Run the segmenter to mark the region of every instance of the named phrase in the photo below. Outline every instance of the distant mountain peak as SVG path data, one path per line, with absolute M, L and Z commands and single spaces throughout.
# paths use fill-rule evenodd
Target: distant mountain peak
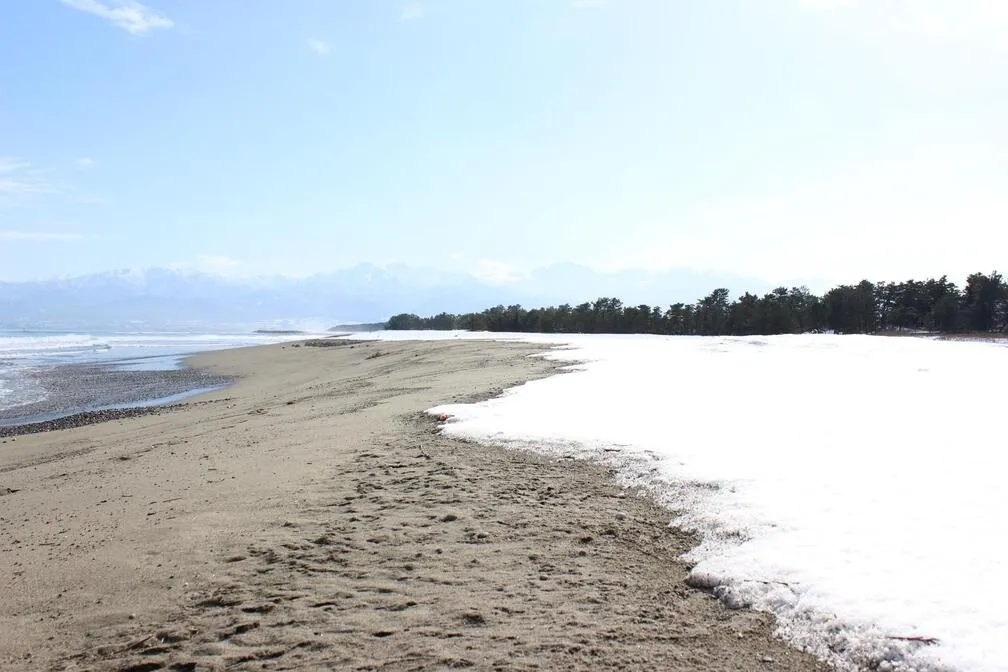
M 109 329 L 128 324 L 130 328 L 162 329 L 180 327 L 209 330 L 224 327 L 244 329 L 308 319 L 328 324 L 383 321 L 393 314 L 405 312 L 427 315 L 442 312 L 468 312 L 499 304 L 532 306 L 589 301 L 602 296 L 619 298 L 630 304 L 667 305 L 676 301 L 692 302 L 723 285 L 735 292 L 768 290 L 764 283 L 694 271 L 632 271 L 602 272 L 576 264 L 563 263 L 541 268 L 505 284 L 487 282 L 467 273 L 406 265 L 361 263 L 355 266 L 302 278 L 276 276 L 230 277 L 185 269 L 162 268 L 120 269 L 62 279 L 0 284 L 0 328 L 24 327 Z

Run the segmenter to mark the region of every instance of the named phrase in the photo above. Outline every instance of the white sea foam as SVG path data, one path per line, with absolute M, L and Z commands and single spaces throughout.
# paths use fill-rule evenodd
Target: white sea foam
M 114 363 L 124 369 L 143 369 L 174 368 L 182 356 L 199 352 L 245 346 L 261 345 L 305 338 L 304 335 L 280 334 L 258 334 L 112 333 L 108 334 L 31 332 L 0 332 L 0 409 L 36 402 L 44 398 L 45 392 L 33 382 L 32 373 L 36 368 L 61 364 Z
M 179 333 L 151 334 L 29 333 L 0 333 L 0 360 L 54 358 L 79 359 L 89 362 L 104 353 L 111 353 L 106 358 L 116 358 L 121 353 L 144 353 L 149 350 L 159 351 L 164 350 L 182 353 L 272 343 L 306 337 L 297 335 L 265 334 L 189 334 Z
M 701 532 L 704 542 L 689 554 L 695 582 L 711 588 L 731 605 L 748 606 L 776 613 L 783 638 L 841 666 L 899 670 L 1008 670 L 1008 572 L 1004 571 L 1004 539 L 1008 538 L 1002 486 L 1008 463 L 1002 445 L 1003 381 L 1008 378 L 1008 349 L 989 344 L 872 337 L 792 336 L 749 338 L 679 338 L 640 336 L 543 336 L 413 332 L 360 336 L 364 338 L 497 338 L 567 345 L 547 357 L 578 363 L 575 373 L 527 383 L 481 404 L 440 406 L 431 412 L 452 414 L 447 431 L 479 440 L 512 441 L 550 451 L 579 452 L 616 463 L 625 482 L 648 486 L 674 510 L 675 524 Z

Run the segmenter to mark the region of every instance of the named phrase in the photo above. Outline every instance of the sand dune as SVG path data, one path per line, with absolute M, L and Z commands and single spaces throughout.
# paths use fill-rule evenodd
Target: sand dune
M 361 343 L 327 348 L 276 346 L 217 352 L 192 358 L 192 364 L 241 379 L 235 386 L 188 403 L 178 411 L 5 440 L 0 446 L 0 668 L 5 670 L 428 669 L 546 669 L 817 670 L 817 663 L 774 640 L 766 616 L 728 610 L 708 595 L 687 587 L 678 557 L 693 541 L 667 527 L 668 514 L 648 501 L 613 485 L 604 467 L 463 442 L 443 436 L 421 411 L 440 403 L 476 399 L 551 371 L 529 346 L 479 342 Z

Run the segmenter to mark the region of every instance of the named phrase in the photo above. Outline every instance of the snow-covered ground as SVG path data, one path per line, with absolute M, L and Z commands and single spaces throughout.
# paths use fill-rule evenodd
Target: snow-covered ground
M 781 637 L 843 667 L 898 670 L 1008 670 L 1008 542 L 1004 381 L 1008 380 L 1008 348 L 986 343 L 958 343 L 912 338 L 809 336 L 702 338 L 638 336 L 566 336 L 396 332 L 360 336 L 387 339 L 483 338 L 516 339 L 565 346 L 546 356 L 578 363 L 575 373 L 530 382 L 482 404 L 442 406 L 431 411 L 452 415 L 447 431 L 474 439 L 522 443 L 547 451 L 575 452 L 616 463 L 623 481 L 648 487 L 671 508 L 674 524 L 702 532 L 704 542 L 689 555 L 694 583 L 710 587 L 730 604 L 771 611 L 779 618 Z

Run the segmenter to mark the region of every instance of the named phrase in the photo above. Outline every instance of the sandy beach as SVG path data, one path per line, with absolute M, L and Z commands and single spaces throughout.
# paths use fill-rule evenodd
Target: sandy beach
M 605 467 L 451 439 L 423 411 L 438 404 L 479 399 L 553 370 L 529 345 L 471 342 L 375 342 L 313 347 L 289 344 L 223 351 L 192 357 L 189 363 L 217 375 L 238 377 L 236 384 L 160 413 L 114 419 L 100 424 L 2 439 L 0 455 L 0 670 L 314 670 L 532 669 L 817 670 L 820 664 L 774 639 L 769 616 L 728 609 L 708 594 L 688 587 L 679 557 L 695 540 L 668 527 L 669 513 L 646 499 L 615 485 Z

